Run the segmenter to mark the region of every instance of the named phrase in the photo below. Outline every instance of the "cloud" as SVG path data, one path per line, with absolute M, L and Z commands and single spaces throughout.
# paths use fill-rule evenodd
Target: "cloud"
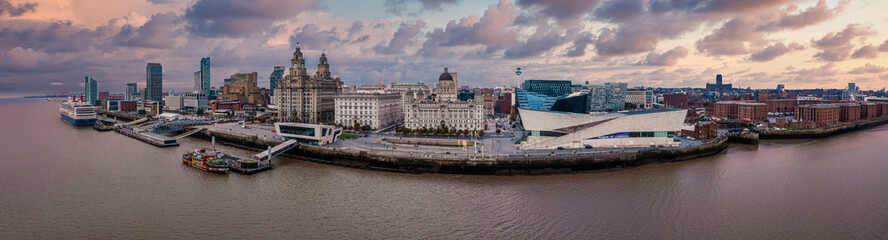
M 237 38 L 244 37 L 259 33 L 271 26 L 274 21 L 291 18 L 302 12 L 321 9 L 320 0 L 279 1 L 273 0 L 242 0 L 238 1 L 226 0 L 199 0 L 185 11 L 185 17 L 188 23 L 187 27 L 190 32 L 197 35 L 207 37 L 233 37 Z
M 877 57 L 878 53 L 878 49 L 876 46 L 869 44 L 871 45 L 866 45 L 854 51 L 854 53 L 850 57 L 856 59 L 861 58 L 865 58 L 872 59 Z
M 814 55 L 814 58 L 823 61 L 829 61 L 833 62 L 838 61 L 843 61 L 849 58 L 851 55 L 850 51 L 854 48 L 853 40 L 858 39 L 862 39 L 868 36 L 877 33 L 868 26 L 862 26 L 858 24 L 848 24 L 845 29 L 839 32 L 831 32 L 816 40 L 812 40 L 812 45 L 822 51 Z
M 834 8 L 831 11 L 826 4 L 825 0 L 820 0 L 815 6 L 807 9 L 797 14 L 787 15 L 782 16 L 776 21 L 770 22 L 757 27 L 758 30 L 767 31 L 772 31 L 782 29 L 798 29 L 825 21 L 833 17 L 845 9 L 850 0 L 843 0 Z
M 538 56 L 554 48 L 554 47 L 562 45 L 569 41 L 570 37 L 577 29 L 563 31 L 556 28 L 545 28 L 539 27 L 534 34 L 529 37 L 526 41 L 519 43 L 515 46 L 509 47 L 504 53 L 504 58 L 509 59 L 514 59 Z
M 884 43 L 879 46 L 878 51 L 883 52 L 888 52 L 888 41 L 887 39 Z
M 580 57 L 585 55 L 587 47 L 595 42 L 596 36 L 589 32 L 581 32 L 576 38 L 573 42 L 571 46 L 568 51 L 563 55 L 569 57 Z
M 74 26 L 73 22 L 39 22 L 35 23 L 24 20 L 5 20 L 0 22 L 0 42 L 0 51 L 4 51 L 16 47 L 20 47 L 49 53 L 62 52 L 73 52 L 82 51 L 90 47 L 101 50 L 116 47 L 111 44 L 107 44 L 105 39 L 107 35 L 113 34 L 113 30 L 106 26 L 101 26 L 94 29 L 87 29 Z
M 127 25 L 123 26 L 120 32 L 114 37 L 114 42 L 122 46 L 129 46 L 153 48 L 172 48 L 174 40 L 180 36 L 176 30 L 182 22 L 181 18 L 176 14 L 172 12 L 154 14 L 150 20 L 143 25 L 138 27 Z
M 0 16 L 7 15 L 14 17 L 20 16 L 26 13 L 30 12 L 34 13 L 38 4 L 36 3 L 26 3 L 14 5 L 7 0 L 0 0 Z
M 643 60 L 637 63 L 638 65 L 659 66 L 672 66 L 677 64 L 678 60 L 682 58 L 687 57 L 688 53 L 688 49 L 682 46 L 676 46 L 676 47 L 662 54 L 660 54 L 653 52 L 649 53 Z
M 448 4 L 456 4 L 459 0 L 386 0 L 385 2 L 386 12 L 391 14 L 400 15 L 407 11 L 408 3 L 420 2 L 421 8 L 414 14 L 417 14 L 425 10 L 436 10 L 441 11 L 443 5 Z
M 763 51 L 768 41 L 764 38 L 769 34 L 777 31 L 798 29 L 825 21 L 835 16 L 844 9 L 848 2 L 843 0 L 833 9 L 829 9 L 825 2 L 821 0 L 815 6 L 795 14 L 797 8 L 793 5 L 784 10 L 773 10 L 765 11 L 755 14 L 743 14 L 734 17 L 708 35 L 696 42 L 697 49 L 709 56 L 734 55 L 746 54 L 756 50 Z
M 0 69 L 7 71 L 23 71 L 34 70 L 38 67 L 40 62 L 44 61 L 49 56 L 45 53 L 36 51 L 32 49 L 26 49 L 19 47 L 11 49 L 5 53 L 0 62 Z
M 298 42 L 301 46 L 305 46 L 306 48 L 317 49 L 329 47 L 339 44 L 341 40 L 338 36 L 336 27 L 326 30 L 321 30 L 316 24 L 305 24 L 302 28 L 296 29 L 289 39 L 291 48 L 295 48 Z
M 594 17 L 597 19 L 608 20 L 612 22 L 627 22 L 634 19 L 645 12 L 645 7 L 644 5 L 645 1 L 639 0 L 611 0 L 603 3 L 594 11 Z
M 769 46 L 758 52 L 751 54 L 749 58 L 750 61 L 761 62 L 765 62 L 770 61 L 793 51 L 805 50 L 805 47 L 797 43 L 790 43 L 788 46 L 781 42 L 779 43 Z
M 386 44 L 382 41 L 373 48 L 376 53 L 385 55 L 398 54 L 404 54 L 405 48 L 415 43 L 416 38 L 427 23 L 421 20 L 418 20 L 412 24 L 402 22 L 398 30 L 394 34 L 392 39 Z
M 51 82 L 50 85 L 53 86 L 62 86 L 65 84 L 61 82 Z
M 160 5 L 165 4 L 169 4 L 178 2 L 175 0 L 147 0 L 150 2 L 154 4 Z
M 508 0 L 501 0 L 496 4 L 490 5 L 481 18 L 476 15 L 462 18 L 458 22 L 454 21 L 450 21 L 445 28 L 437 28 L 426 34 L 427 40 L 422 47 L 417 53 L 424 56 L 439 56 L 442 52 L 440 47 L 444 47 L 474 45 L 483 45 L 489 47 L 501 47 L 514 42 L 517 38 L 518 34 L 510 25 L 518 12 Z
M 880 73 L 887 71 L 888 71 L 888 68 L 874 65 L 868 63 L 863 66 L 854 69 L 848 72 L 850 74 L 864 74 L 871 73 L 875 74 Z
M 560 0 L 556 1 L 540 0 L 517 0 L 516 5 L 526 8 L 538 8 L 541 14 L 558 20 L 562 22 L 570 22 L 575 21 L 584 16 L 600 3 L 600 0 Z

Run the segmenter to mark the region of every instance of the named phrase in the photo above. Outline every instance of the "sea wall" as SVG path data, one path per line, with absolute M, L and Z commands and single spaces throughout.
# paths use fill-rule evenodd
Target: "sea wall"
M 415 173 L 469 174 L 480 175 L 522 175 L 563 174 L 613 168 L 634 167 L 649 163 L 683 161 L 714 155 L 728 147 L 728 139 L 724 137 L 701 146 L 675 150 L 649 150 L 636 153 L 592 154 L 571 155 L 503 157 L 493 161 L 451 160 L 441 160 L 397 157 L 380 155 L 373 155 L 366 152 L 355 153 L 343 152 L 315 146 L 303 145 L 287 153 L 299 156 L 308 161 L 334 165 L 365 169 Z
M 882 118 L 841 125 L 827 128 L 819 129 L 782 130 L 768 130 L 759 132 L 759 139 L 793 139 L 816 138 L 822 138 L 831 136 L 856 130 L 884 124 L 888 122 L 888 118 L 884 117 Z

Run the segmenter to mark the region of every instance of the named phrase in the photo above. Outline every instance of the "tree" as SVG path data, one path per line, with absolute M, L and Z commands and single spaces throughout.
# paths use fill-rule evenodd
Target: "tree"
M 501 134 L 501 131 L 498 127 L 496 130 L 496 134 Z
M 199 116 L 203 116 L 204 114 L 204 109 L 202 108 L 198 108 L 196 114 Z

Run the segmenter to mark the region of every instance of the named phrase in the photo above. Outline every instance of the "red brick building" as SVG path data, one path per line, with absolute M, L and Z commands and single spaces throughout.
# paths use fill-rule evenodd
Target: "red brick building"
M 794 99 L 772 99 L 763 101 L 761 100 L 758 101 L 767 104 L 769 112 L 794 112 L 796 104 L 798 106 L 798 100 Z
M 854 103 L 842 103 L 844 104 L 839 104 L 840 108 L 840 122 L 854 122 L 860 120 L 862 115 L 861 112 L 861 105 Z
M 878 117 L 877 110 L 876 110 L 878 106 L 874 103 L 870 102 L 862 102 L 860 103 L 861 107 L 861 119 L 867 119 L 874 118 Z
M 763 103 L 736 103 L 737 107 L 737 118 L 743 120 L 747 119 L 755 122 L 759 122 L 768 121 L 768 105 Z
M 738 102 L 728 101 L 723 102 L 718 102 L 714 104 L 714 112 L 713 116 L 717 118 L 721 118 L 736 119 L 738 118 Z
M 512 106 L 514 105 L 512 101 L 512 94 L 510 93 L 504 93 L 503 96 L 497 96 L 497 98 L 495 104 L 495 109 L 497 113 L 510 114 L 514 113 Z
M 212 111 L 221 110 L 243 111 L 242 110 L 243 104 L 242 102 L 234 101 L 230 101 L 212 100 L 214 101 L 210 101 L 210 107 Z
M 839 106 L 835 104 L 816 104 L 814 105 L 804 105 L 796 106 L 795 111 L 795 117 L 798 122 L 803 123 L 811 123 L 810 127 L 822 127 L 835 124 L 839 122 L 841 111 Z
M 701 139 L 712 139 L 717 137 L 717 124 L 713 122 L 705 121 L 707 122 L 697 122 L 694 127 L 694 138 Z
M 664 103 L 667 107 L 678 108 L 687 109 L 688 107 L 688 96 L 685 94 L 665 94 L 663 95 L 664 99 Z

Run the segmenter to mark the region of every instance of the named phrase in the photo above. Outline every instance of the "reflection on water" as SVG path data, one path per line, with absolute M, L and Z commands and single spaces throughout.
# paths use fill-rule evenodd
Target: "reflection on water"
M 825 139 L 764 141 L 756 146 L 734 144 L 721 154 L 692 161 L 651 165 L 615 171 L 581 174 L 544 176 L 503 176 L 415 175 L 352 169 L 304 162 L 293 159 L 280 159 L 277 169 L 251 176 L 208 174 L 180 164 L 181 152 L 209 145 L 207 141 L 183 138 L 179 147 L 157 148 L 112 132 L 97 132 L 89 128 L 74 128 L 58 119 L 57 103 L 42 101 L 0 102 L 0 200 L 0 226 L 5 238 L 111 238 L 134 235 L 143 238 L 392 238 L 491 238 L 514 239 L 539 238 L 654 238 L 681 239 L 690 238 L 797 238 L 888 238 L 888 151 L 884 126 Z M 246 156 L 254 153 L 233 148 L 219 147 L 229 153 Z

